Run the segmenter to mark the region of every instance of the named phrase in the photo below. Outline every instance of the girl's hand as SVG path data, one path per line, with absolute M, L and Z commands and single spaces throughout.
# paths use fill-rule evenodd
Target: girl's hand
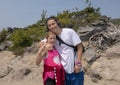
M 45 49 L 45 44 L 42 44 L 39 49 L 37 53 L 36 60 L 35 58 L 36 65 L 39 65 L 42 60 L 46 55 L 47 57 L 47 51 Z
M 46 44 L 46 50 L 52 50 L 53 49 L 53 45 L 51 44 Z
M 43 45 L 39 48 L 38 55 L 40 55 L 42 57 L 43 57 L 47 56 L 47 52 L 48 52 L 46 48 L 46 43 L 42 44 Z

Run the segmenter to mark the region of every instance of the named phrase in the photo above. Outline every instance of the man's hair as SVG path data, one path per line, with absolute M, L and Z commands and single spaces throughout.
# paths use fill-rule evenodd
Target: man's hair
M 57 22 L 55 23 L 59 24 L 57 25 L 60 26 L 60 23 L 58 19 L 54 16 L 49 16 L 51 17 L 47 18 L 45 23 L 47 30 L 45 31 L 49 31 L 49 29 L 47 23 L 49 20 L 53 20 Z

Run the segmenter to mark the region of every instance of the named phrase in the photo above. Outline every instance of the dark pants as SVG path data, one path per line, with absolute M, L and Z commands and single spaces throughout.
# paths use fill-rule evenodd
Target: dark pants
M 55 79 L 47 78 L 45 82 L 45 85 L 55 85 Z
M 84 85 L 84 72 L 82 71 L 83 72 L 77 73 L 67 74 L 67 72 L 65 76 L 66 80 L 64 81 L 66 81 L 65 85 Z

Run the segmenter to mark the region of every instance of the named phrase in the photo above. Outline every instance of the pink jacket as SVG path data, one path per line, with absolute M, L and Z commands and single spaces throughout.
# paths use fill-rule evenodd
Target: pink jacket
M 51 50 L 50 51 L 49 49 L 47 58 L 44 59 L 44 70 L 43 75 L 44 85 L 45 85 L 45 81 L 48 77 L 52 79 L 55 79 L 56 85 L 64 85 L 64 70 L 62 64 L 60 62 L 60 56 L 57 50 L 55 49 Z

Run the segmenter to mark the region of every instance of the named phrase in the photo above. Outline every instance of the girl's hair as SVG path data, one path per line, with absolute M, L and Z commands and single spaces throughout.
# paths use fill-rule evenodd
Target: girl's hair
M 46 35 L 46 39 L 48 39 L 48 37 L 52 34 L 56 35 L 56 34 L 50 31 L 48 31 Z
M 59 24 L 57 25 L 60 26 L 60 22 L 58 20 L 55 16 L 50 16 L 52 17 L 47 18 L 45 23 L 47 30 L 45 31 L 49 31 L 49 29 L 47 23 L 49 20 L 53 20 L 57 22 L 55 23 Z
M 46 34 L 46 39 L 47 41 L 46 42 L 48 42 L 48 37 L 52 34 L 56 35 L 56 34 L 50 31 L 49 30 Z M 38 47 L 41 47 L 45 42 L 40 42 L 38 45 Z

